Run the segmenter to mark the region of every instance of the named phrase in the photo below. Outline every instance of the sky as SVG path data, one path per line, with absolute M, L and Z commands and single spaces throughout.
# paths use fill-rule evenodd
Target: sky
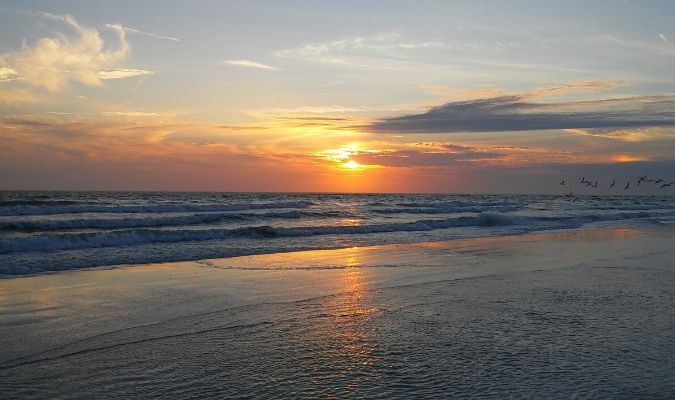
M 126 190 L 501 193 L 563 193 L 583 178 L 598 183 L 598 188 L 574 187 L 581 194 L 675 194 L 675 186 L 659 187 L 675 179 L 675 7 L 672 1 L 335 1 L 4 1 L 0 1 L 0 189 L 59 190 Z M 638 176 L 664 181 L 636 186 Z M 620 192 L 627 181 L 633 181 L 633 189 Z

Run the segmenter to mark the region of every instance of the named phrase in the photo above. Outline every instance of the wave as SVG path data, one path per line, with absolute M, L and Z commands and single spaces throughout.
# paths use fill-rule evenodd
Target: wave
M 204 213 L 180 216 L 145 217 L 133 218 L 128 217 L 122 218 L 94 218 L 51 220 L 20 220 L 0 221 L 0 231 L 22 231 L 27 232 L 80 229 L 116 229 L 173 226 L 184 226 L 225 221 L 250 221 L 272 219 L 299 219 L 309 217 L 349 217 L 354 215 L 340 211 L 309 211 L 292 210 L 281 212 L 249 213 Z
M 43 200 L 29 199 L 27 200 L 0 200 L 0 207 L 23 206 L 41 206 L 45 205 L 47 206 L 66 205 L 85 204 L 94 202 L 88 202 L 76 200 Z
M 89 213 L 154 213 L 177 212 L 206 212 L 233 211 L 263 209 L 296 208 L 305 208 L 314 204 L 309 201 L 296 201 L 294 202 L 283 202 L 248 204 L 157 204 L 135 205 L 84 205 L 80 204 L 72 205 L 67 204 L 58 206 L 50 205 L 41 206 L 27 205 L 0 207 L 0 215 L 5 216 L 28 215 L 45 215 L 66 214 Z
M 0 254 L 19 252 L 28 252 L 139 245 L 153 243 L 169 243 L 193 241 L 221 240 L 231 238 L 256 238 L 295 237 L 318 235 L 345 235 L 396 232 L 413 232 L 462 227 L 491 227 L 521 225 L 530 231 L 542 229 L 570 228 L 593 222 L 635 218 L 648 218 L 650 213 L 641 213 L 606 215 L 596 215 L 580 217 L 527 217 L 487 212 L 474 216 L 466 216 L 453 218 L 421 220 L 410 222 L 375 224 L 368 225 L 281 227 L 264 226 L 194 230 L 179 229 L 173 230 L 141 229 L 125 230 L 108 232 L 48 234 L 42 234 L 25 237 L 4 239 L 0 240 Z
M 487 207 L 465 206 L 454 206 L 448 205 L 442 206 L 429 207 L 400 207 L 376 209 L 371 210 L 372 212 L 380 214 L 399 214 L 403 213 L 412 214 L 439 214 L 462 213 L 477 213 L 486 212 Z M 495 207 L 489 211 L 498 212 L 510 212 L 519 210 L 523 207 L 511 206 L 493 206 Z
M 519 225 L 530 231 L 549 229 L 559 229 L 579 227 L 587 223 L 652 217 L 648 212 L 562 217 L 528 217 L 488 212 L 476 216 L 441 219 L 432 219 L 407 222 L 364 225 L 283 227 L 274 227 L 266 225 L 240 228 L 192 229 L 159 230 L 155 229 L 135 229 L 106 232 L 43 234 L 17 238 L 0 239 L 0 254 L 19 252 L 27 252 L 123 246 L 133 246 L 151 243 L 169 243 L 214 240 L 234 238 L 257 238 L 296 237 L 320 235 L 352 235 L 374 233 L 403 232 L 415 232 L 464 227 L 494 227 Z
M 201 241 L 242 237 L 257 238 L 272 238 L 282 236 L 302 236 L 336 234 L 354 234 L 379 233 L 401 231 L 422 231 L 467 226 L 489 226 L 513 224 L 519 221 L 524 221 L 523 217 L 516 217 L 486 213 L 475 217 L 463 217 L 447 219 L 429 220 L 423 220 L 405 223 L 395 223 L 354 226 L 342 226 L 282 227 L 261 226 L 223 229 L 187 230 L 166 230 L 144 229 L 94 233 L 41 234 L 28 237 L 5 239 L 0 240 L 0 254 L 15 252 L 61 250 L 98 247 L 125 246 L 161 242 Z
M 31 220 L 9 221 L 0 221 L 0 230 L 31 231 L 61 230 L 74 229 L 86 229 L 90 228 L 99 229 L 112 229 L 142 227 L 150 227 L 188 225 L 220 221 L 226 218 L 233 219 L 239 219 L 236 214 L 232 215 L 217 213 L 197 214 L 183 216 L 174 216 L 154 218 L 101 218 L 79 219 L 57 220 Z

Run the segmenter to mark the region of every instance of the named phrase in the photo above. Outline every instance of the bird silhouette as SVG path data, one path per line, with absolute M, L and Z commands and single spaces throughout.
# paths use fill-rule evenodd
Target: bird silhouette
M 640 186 L 641 182 L 645 181 L 647 180 L 647 176 L 645 175 L 640 177 L 639 177 L 638 181 L 637 186 Z
M 582 177 L 582 180 L 578 183 L 586 183 L 585 177 Z
M 659 183 L 663 182 L 663 179 L 659 179 L 653 182 L 656 184 L 660 184 Z
M 663 188 L 671 186 L 674 183 L 672 182 L 666 184 L 665 183 L 660 186 L 660 188 Z
M 591 186 L 591 182 L 590 181 L 586 181 L 586 185 L 587 187 Z
M 615 178 L 609 188 L 611 189 L 612 188 L 615 186 L 616 181 Z
M 594 185 L 590 187 L 597 188 L 598 184 L 597 180 Z
M 630 183 L 630 181 L 628 181 L 626 187 L 625 186 L 624 191 L 629 189 Z
M 564 178 L 560 183 L 560 185 L 566 185 Z

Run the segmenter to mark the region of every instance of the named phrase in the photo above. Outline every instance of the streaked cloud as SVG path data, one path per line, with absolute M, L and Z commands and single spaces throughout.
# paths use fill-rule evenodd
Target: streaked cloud
M 391 62 L 412 61 L 404 55 L 413 51 L 426 50 L 434 50 L 445 47 L 444 43 L 437 41 L 413 41 L 404 39 L 400 33 L 390 33 L 366 37 L 360 36 L 324 42 L 304 44 L 298 47 L 280 50 L 275 52 L 276 57 L 299 59 L 308 61 L 325 63 L 370 70 L 395 70 L 399 67 Z
M 375 132 L 428 133 L 461 132 L 494 132 L 571 129 L 675 126 L 675 96 L 640 96 L 583 101 L 557 102 L 531 102 L 533 92 L 519 95 L 511 95 L 462 101 L 454 101 L 431 109 L 425 112 L 381 119 L 366 128 Z
M 276 71 L 280 70 L 280 68 L 265 64 L 249 60 L 241 59 L 237 60 L 225 60 L 217 65 L 228 66 L 242 67 L 249 68 Z
M 128 78 L 138 76 L 151 75 L 155 73 L 152 71 L 140 69 L 117 69 L 115 70 L 106 70 L 98 72 L 98 77 L 103 80 L 118 79 Z
M 670 43 L 667 37 L 662 33 L 661 33 L 658 35 L 661 40 L 667 45 L 670 45 Z
M 123 28 L 125 32 L 137 35 L 149 37 L 157 39 L 166 40 L 177 42 L 180 42 L 181 40 L 175 37 L 167 36 L 149 32 L 143 31 L 137 29 L 121 25 L 117 25 Z M 112 24 L 106 24 L 107 27 L 112 27 Z
M 160 114 L 153 112 L 130 111 L 105 111 L 100 113 L 100 115 L 107 116 L 119 116 L 140 117 L 152 117 L 157 116 Z

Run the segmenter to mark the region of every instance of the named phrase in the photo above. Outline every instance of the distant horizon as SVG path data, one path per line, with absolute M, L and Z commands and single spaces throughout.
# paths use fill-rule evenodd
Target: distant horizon
M 368 196 L 375 195 L 440 195 L 463 196 L 548 196 L 559 197 L 564 196 L 568 193 L 514 193 L 498 192 L 474 193 L 446 192 L 329 192 L 305 192 L 283 191 L 219 191 L 197 190 L 117 190 L 106 190 L 88 189 L 78 190 L 44 189 L 0 189 L 0 193 L 5 192 L 42 192 L 65 193 L 172 193 L 216 194 L 294 194 L 301 195 L 358 195 Z M 675 194 L 669 193 L 654 193 L 656 194 L 622 192 L 618 193 L 575 193 L 575 196 L 584 197 L 675 197 Z

